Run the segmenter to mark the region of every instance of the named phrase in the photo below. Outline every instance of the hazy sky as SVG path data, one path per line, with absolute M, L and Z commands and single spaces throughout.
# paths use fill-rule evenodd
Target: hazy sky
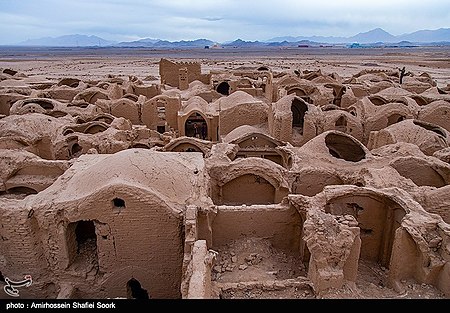
M 154 38 L 172 40 L 188 40 L 204 38 L 219 42 L 234 40 L 238 38 L 245 40 L 265 40 L 278 36 L 310 36 L 314 35 L 329 36 L 350 36 L 379 27 L 395 35 L 413 32 L 422 29 L 450 28 L 450 0 L 444 0 L 317 0 L 160 0 L 0 0 L 0 44 L 11 44 L 30 39 L 75 34 L 96 35 L 108 40 L 119 41 L 126 41 L 144 38 Z

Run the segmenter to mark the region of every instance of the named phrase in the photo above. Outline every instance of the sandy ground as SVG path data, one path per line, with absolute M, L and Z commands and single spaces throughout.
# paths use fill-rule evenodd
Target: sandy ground
M 65 76 L 85 80 L 99 80 L 111 74 L 123 78 L 133 75 L 142 80 L 149 76 L 159 79 L 159 71 L 158 62 L 162 57 L 179 61 L 201 61 L 203 72 L 249 66 L 267 65 L 275 71 L 287 71 L 296 69 L 309 70 L 321 69 L 325 73 L 336 73 L 345 78 L 350 77 L 364 69 L 380 69 L 397 70 L 405 65 L 406 70 L 419 75 L 423 72 L 428 72 L 441 88 L 450 83 L 450 48 L 365 49 L 313 48 L 251 50 L 247 49 L 195 50 L 184 51 L 178 50 L 163 51 L 144 49 L 32 49 L 0 47 L 0 68 L 9 68 L 23 73 L 37 80 L 57 81 Z M 333 290 L 321 295 L 315 295 L 306 279 L 307 265 L 300 262 L 296 256 L 286 254 L 271 246 L 267 240 L 254 238 L 246 238 L 218 248 L 219 255 L 213 270 L 213 279 L 216 283 L 229 287 L 219 295 L 226 299 L 254 299 L 269 298 L 302 299 L 320 298 L 329 299 L 385 299 L 389 298 L 422 299 L 440 299 L 445 297 L 431 285 L 417 283 L 413 281 L 403 281 L 403 290 L 396 291 L 388 286 L 387 279 L 388 269 L 361 259 L 356 285 L 346 287 L 340 290 Z M 255 280 L 269 282 L 266 286 L 254 285 Z
M 439 87 L 445 87 L 450 81 L 450 48 L 441 47 L 429 48 L 411 48 L 399 49 L 395 48 L 363 49 L 322 48 L 258 49 L 214 49 L 169 50 L 165 51 L 145 49 L 99 49 L 29 48 L 0 48 L 0 68 L 10 68 L 24 73 L 29 76 L 40 77 L 54 81 L 66 77 L 80 78 L 86 80 L 96 80 L 101 79 L 111 74 L 124 78 L 133 75 L 143 80 L 150 75 L 159 78 L 159 69 L 158 62 L 162 57 L 180 61 L 199 61 L 202 65 L 202 70 L 205 74 L 211 70 L 229 69 L 245 66 L 267 65 L 275 71 L 283 71 L 296 69 L 309 70 L 321 69 L 325 73 L 336 73 L 346 78 L 365 69 L 380 69 L 397 70 L 404 66 L 407 70 L 419 75 L 423 72 L 428 72 L 437 82 Z
M 402 282 L 404 289 L 400 291 L 396 291 L 388 285 L 388 269 L 368 260 L 360 260 L 357 280 L 355 286 L 346 286 L 339 290 L 332 290 L 320 295 L 315 295 L 311 285 L 307 283 L 307 264 L 303 264 L 295 255 L 289 255 L 284 252 L 273 247 L 267 239 L 255 238 L 244 238 L 232 242 L 217 249 L 218 254 L 213 271 L 212 279 L 216 282 L 221 290 L 220 297 L 224 299 L 443 299 L 447 298 L 438 289 L 431 285 L 418 283 L 411 280 Z M 260 284 L 264 281 L 265 285 Z

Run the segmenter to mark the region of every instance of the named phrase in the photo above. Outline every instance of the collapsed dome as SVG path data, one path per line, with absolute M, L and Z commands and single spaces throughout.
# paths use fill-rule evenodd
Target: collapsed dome
M 364 150 L 359 143 L 354 140 L 350 137 L 342 134 L 336 133 L 329 133 L 325 138 L 325 143 L 331 155 L 337 158 L 342 159 L 353 162 L 358 162 L 366 158 L 366 154 Z

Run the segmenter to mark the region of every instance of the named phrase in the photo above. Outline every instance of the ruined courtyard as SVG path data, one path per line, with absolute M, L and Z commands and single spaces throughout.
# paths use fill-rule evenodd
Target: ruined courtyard
M 147 56 L 86 54 L 2 55 L 0 65 L 0 287 L 7 277 L 18 281 L 31 274 L 34 284 L 19 291 L 22 298 L 77 299 L 100 298 L 227 299 L 267 299 L 376 298 L 449 299 L 450 291 L 450 51 L 446 49 L 361 52 L 297 51 L 256 52 L 246 57 L 244 52 L 170 52 Z

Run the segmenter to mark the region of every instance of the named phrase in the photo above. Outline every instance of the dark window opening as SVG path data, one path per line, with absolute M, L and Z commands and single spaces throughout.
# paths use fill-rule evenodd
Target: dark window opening
M 161 134 L 163 134 L 165 131 L 165 126 L 157 126 L 157 132 Z
M 226 82 L 222 82 L 217 86 L 216 91 L 219 93 L 223 95 L 228 96 L 230 91 L 230 85 Z
M 127 207 L 125 205 L 125 201 L 123 199 L 119 198 L 114 198 L 112 201 L 113 204 L 115 208 L 123 208 Z
M 132 299 L 148 299 L 150 298 L 148 294 L 147 290 L 146 290 L 142 288 L 140 282 L 134 278 L 131 278 L 127 283 L 127 298 Z

